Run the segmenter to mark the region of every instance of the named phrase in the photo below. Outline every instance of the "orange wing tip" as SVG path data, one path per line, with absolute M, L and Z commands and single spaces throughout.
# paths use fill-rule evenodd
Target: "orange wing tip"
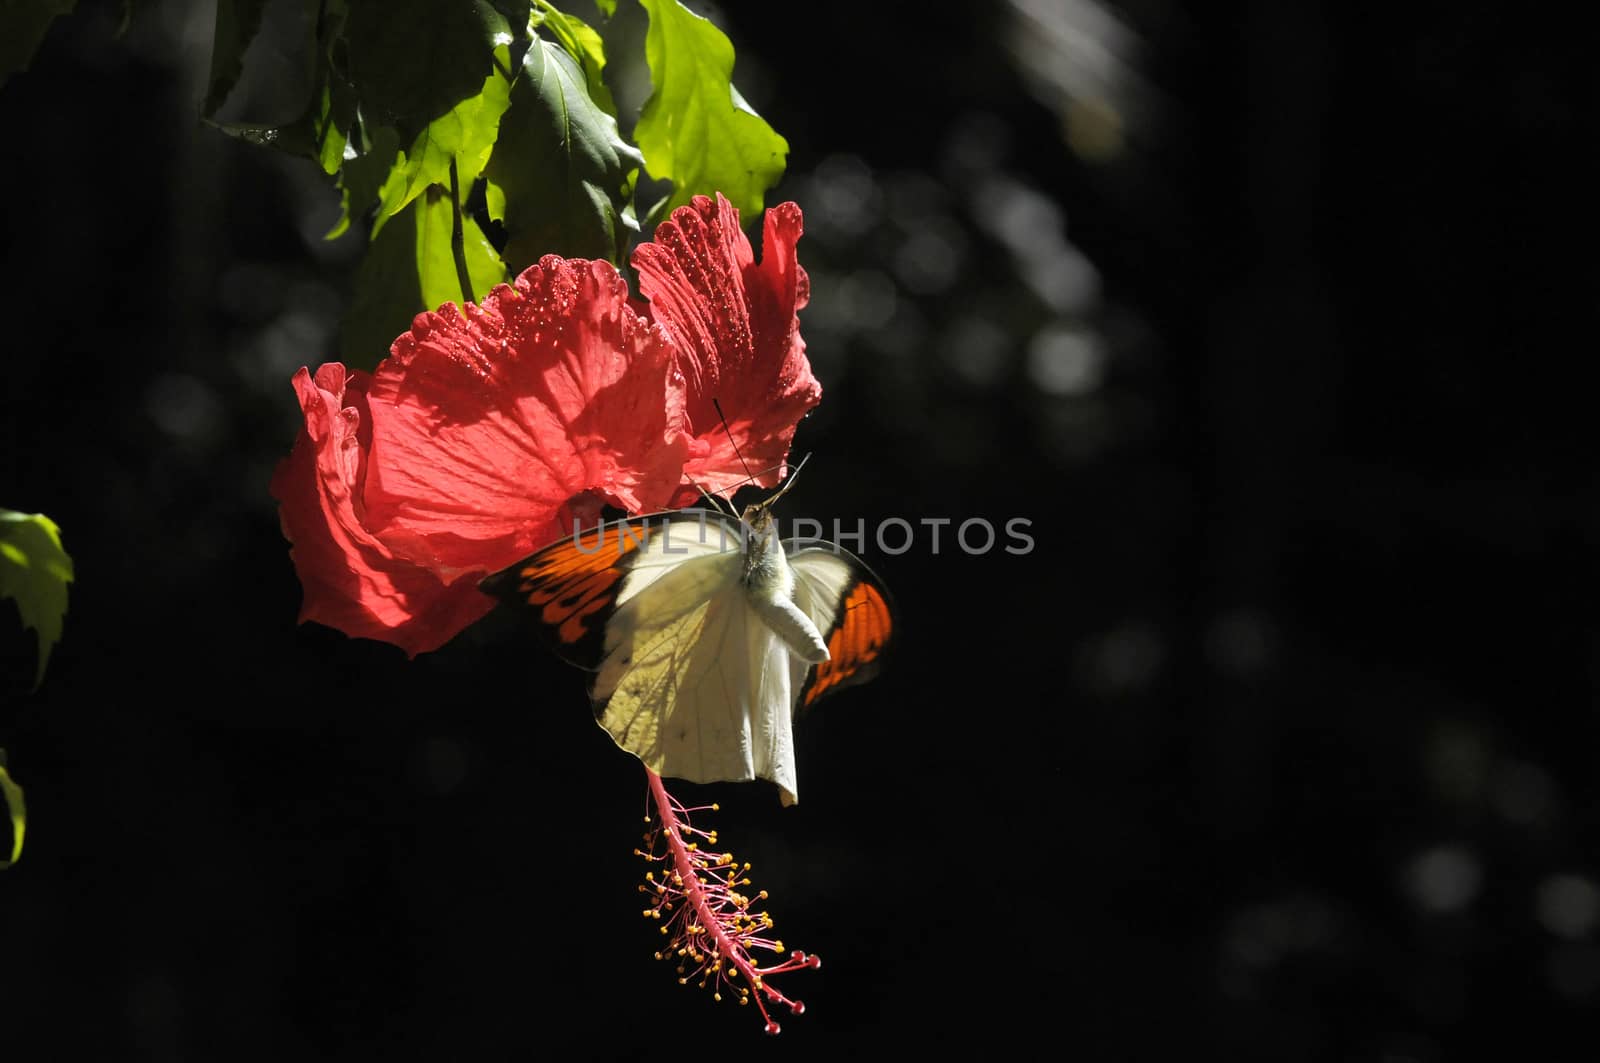
M 887 601 L 879 590 L 869 582 L 860 582 L 851 588 L 845 598 L 838 622 L 828 640 L 829 659 L 818 664 L 813 680 L 803 702 L 808 706 L 823 695 L 867 671 L 881 656 L 891 636 L 893 624 Z
M 573 649 L 596 633 L 595 620 L 611 602 L 627 567 L 619 563 L 649 542 L 656 530 L 648 524 L 603 524 L 554 543 L 486 582 L 493 592 L 534 608 L 538 620 L 563 651 Z

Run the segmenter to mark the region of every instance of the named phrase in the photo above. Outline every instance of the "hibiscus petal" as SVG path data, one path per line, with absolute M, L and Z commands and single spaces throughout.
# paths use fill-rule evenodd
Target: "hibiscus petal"
M 447 586 L 437 575 L 395 554 L 366 527 L 362 519 L 360 496 L 371 438 L 368 393 L 370 380 L 363 372 L 348 373 L 342 364 L 330 363 L 320 367 L 314 379 L 304 367 L 292 379 L 306 420 L 290 454 L 277 467 L 269 489 L 280 504 L 280 522 L 305 593 L 300 621 L 314 620 L 354 636 L 378 639 L 396 644 L 412 656 L 438 647 L 491 609 L 494 603 L 468 582 Z
M 621 275 L 607 263 L 547 256 L 508 286 L 498 286 L 480 305 L 419 315 L 377 371 L 372 382 L 373 448 L 365 488 L 368 522 L 392 548 L 453 578 L 458 574 L 498 570 L 572 530 L 558 520 L 573 497 L 590 491 L 633 513 L 663 507 L 679 485 L 687 446 L 681 382 L 675 379 L 667 335 L 634 313 Z
M 658 227 L 652 241 L 637 248 L 631 258 L 654 319 L 671 335 L 685 381 L 687 413 L 695 440 L 685 473 L 712 491 L 725 492 L 747 477 L 712 402 L 719 401 L 729 428 L 752 472 L 768 471 L 754 482 L 768 487 L 777 484 L 798 421 L 820 400 L 821 388 L 811 371 L 795 313 L 809 300 L 809 282 L 796 257 L 796 246 L 803 229 L 801 210 L 793 202 L 776 205 L 765 214 L 762 262 L 755 263 L 752 247 L 740 228 L 738 211 L 719 193 L 715 201 L 699 195 Z

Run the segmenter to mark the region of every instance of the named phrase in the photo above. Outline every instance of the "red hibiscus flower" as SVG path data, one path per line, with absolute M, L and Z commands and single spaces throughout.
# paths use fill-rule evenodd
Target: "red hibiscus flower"
M 492 603 L 469 582 L 447 585 L 438 574 L 398 555 L 366 526 L 364 497 L 372 435 L 367 375 L 334 363 L 321 366 L 314 379 L 303 367 L 293 379 L 306 422 L 290 453 L 275 472 L 270 490 L 280 503 L 280 521 L 305 593 L 300 620 L 314 620 L 354 636 L 385 640 L 400 646 L 410 655 L 436 648 L 488 610 Z
M 633 256 L 650 307 L 636 310 L 620 274 L 608 263 L 548 256 L 477 304 L 420 314 L 371 377 L 334 363 L 295 376 L 306 426 L 271 483 L 306 598 L 301 615 L 357 636 L 391 641 L 412 655 L 436 648 L 492 608 L 476 582 L 596 517 L 603 502 L 640 513 L 686 500 L 690 480 L 725 493 L 746 477 L 712 404 L 719 399 L 739 447 L 764 486 L 777 483 L 798 420 L 821 396 L 804 354 L 795 313 L 807 301 L 808 284 L 794 254 L 802 219 L 795 204 L 778 205 L 766 215 L 763 260 L 758 266 L 731 206 L 721 196 L 678 209 Z
M 597 497 L 633 513 L 665 507 L 681 482 L 686 448 L 681 385 L 670 379 L 672 356 L 664 332 L 634 314 L 621 275 L 608 263 L 547 257 L 461 315 L 453 306 L 419 317 L 375 373 L 372 385 L 374 467 L 367 484 L 368 517 L 386 541 L 412 558 L 446 573 L 493 571 L 511 564 L 573 529 L 571 519 L 557 520 L 568 503 L 598 515 Z
M 797 423 L 821 398 L 821 387 L 811 372 L 795 314 L 809 301 L 809 280 L 797 261 L 796 245 L 803 230 L 801 210 L 792 202 L 775 206 L 765 214 L 762 261 L 756 265 L 750 243 L 740 229 L 738 211 L 719 193 L 715 201 L 699 195 L 656 228 L 653 242 L 639 246 L 631 257 L 653 317 L 671 335 L 686 388 L 686 408 L 693 440 L 686 475 L 709 490 L 725 493 L 746 480 L 746 472 L 714 407 L 719 402 L 733 436 L 761 486 L 778 484 Z

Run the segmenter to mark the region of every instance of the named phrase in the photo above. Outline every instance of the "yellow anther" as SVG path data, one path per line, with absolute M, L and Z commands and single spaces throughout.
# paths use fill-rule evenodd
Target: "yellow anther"
M 646 875 L 644 876 L 647 882 L 654 882 L 653 871 L 647 871 Z
M 720 803 L 713 803 L 710 807 L 712 811 L 720 811 Z
M 764 900 L 768 899 L 768 893 L 766 890 L 762 890 L 757 893 L 757 899 Z
M 722 1000 L 722 996 L 720 992 L 714 992 L 713 996 L 714 1000 L 719 1002 Z
M 781 940 L 774 940 L 770 947 L 772 951 L 781 952 L 785 950 Z

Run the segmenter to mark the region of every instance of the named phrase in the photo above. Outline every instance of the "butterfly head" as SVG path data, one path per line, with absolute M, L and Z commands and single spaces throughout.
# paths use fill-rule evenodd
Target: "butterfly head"
M 740 516 L 740 521 L 754 532 L 759 533 L 763 532 L 773 523 L 769 501 L 745 506 Z

